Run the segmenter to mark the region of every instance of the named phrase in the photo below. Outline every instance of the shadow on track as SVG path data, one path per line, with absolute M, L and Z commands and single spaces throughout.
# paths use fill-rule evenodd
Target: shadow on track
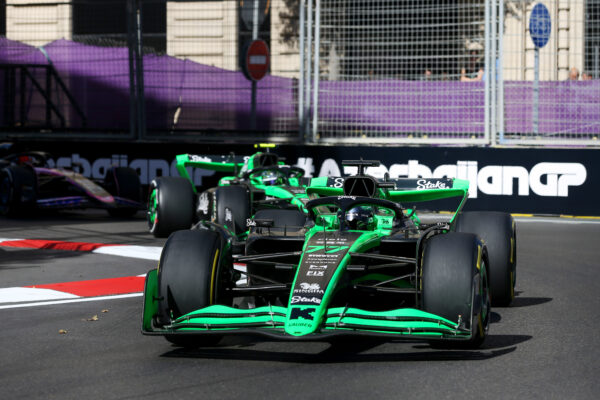
M 550 302 L 554 299 L 553 298 L 545 297 L 516 297 L 510 306 L 512 308 L 518 308 L 525 307 L 534 306 Z
M 380 345 L 391 342 L 377 339 L 366 340 L 362 338 L 355 340 L 348 339 L 332 341 L 329 347 L 319 353 L 313 354 L 298 352 L 288 352 L 260 350 L 227 346 L 207 348 L 188 349 L 178 348 L 163 354 L 162 357 L 175 358 L 249 360 L 308 364 L 315 363 L 351 363 L 374 362 L 425 361 L 452 361 L 485 360 L 505 355 L 514 352 L 517 344 L 529 340 L 532 336 L 518 335 L 496 335 L 488 337 L 482 349 L 472 350 L 445 350 L 433 349 L 426 343 L 416 345 L 412 347 L 415 351 L 396 353 L 375 353 L 361 354 Z M 243 343 L 242 339 L 241 346 L 249 347 L 260 342 L 258 341 Z

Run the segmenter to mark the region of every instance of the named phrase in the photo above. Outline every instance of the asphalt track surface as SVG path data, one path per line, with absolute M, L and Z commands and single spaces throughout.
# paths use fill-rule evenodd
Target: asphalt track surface
M 494 309 L 489 337 L 480 350 L 440 350 L 423 343 L 385 342 L 364 339 L 330 343 L 277 342 L 254 338 L 230 337 L 217 346 L 188 351 L 174 347 L 160 337 L 147 337 L 140 334 L 141 297 L 136 297 L 29 307 L 0 309 L 0 399 L 170 399 L 193 398 L 246 399 L 280 398 L 307 399 L 403 398 L 568 399 L 596 399 L 600 390 L 600 221 L 547 218 L 517 218 L 518 260 L 517 297 L 511 307 Z M 0 248 L 0 288 L 136 275 L 155 267 L 155 261 L 80 252 Z M 141 213 L 134 220 L 113 220 L 100 211 L 64 213 L 23 220 L 0 219 L 0 238 L 44 239 L 157 246 L 164 244 L 145 233 L 145 222 Z

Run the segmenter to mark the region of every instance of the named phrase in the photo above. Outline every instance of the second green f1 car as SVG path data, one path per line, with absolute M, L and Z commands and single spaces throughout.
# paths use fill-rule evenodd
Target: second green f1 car
M 183 154 L 176 156 L 177 167 L 180 177 L 158 177 L 151 182 L 148 204 L 148 222 L 150 232 L 157 237 L 166 237 L 176 230 L 189 229 L 193 223 L 203 220 L 209 220 L 222 225 L 239 237 L 245 236 L 247 232 L 246 221 L 261 209 L 287 209 L 285 224 L 305 219 L 304 203 L 308 200 L 305 191 L 307 179 L 303 178 L 304 170 L 294 166 L 285 165 L 276 154 L 267 152 L 258 152 L 250 156 L 242 157 L 233 155 L 220 157 Z M 233 174 L 220 179 L 218 186 L 199 192 L 194 185 L 187 168 L 197 168 Z M 284 218 L 279 213 L 279 219 Z

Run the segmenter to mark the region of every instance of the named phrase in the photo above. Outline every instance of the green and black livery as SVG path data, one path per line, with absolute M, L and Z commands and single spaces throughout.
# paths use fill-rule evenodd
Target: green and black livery
M 208 156 L 188 154 L 181 154 L 176 157 L 176 167 L 180 177 L 158 177 L 151 182 L 148 203 L 148 222 L 149 230 L 155 237 L 166 237 L 176 230 L 187 229 L 200 221 L 210 221 L 222 225 L 239 239 L 243 240 L 247 234 L 247 220 L 254 216 L 258 210 L 278 209 L 293 210 L 297 212 L 286 214 L 295 219 L 303 218 L 306 213 L 304 205 L 308 200 L 305 189 L 309 179 L 303 178 L 304 170 L 294 166 L 287 165 L 274 153 L 260 151 L 250 156 Z M 202 191 L 197 189 L 191 176 L 197 168 L 227 174 L 219 180 L 218 186 Z
M 514 296 L 516 265 L 516 233 L 512 217 L 504 213 L 474 213 L 460 212 L 468 196 L 468 181 L 457 179 L 377 179 L 364 173 L 366 167 L 379 165 L 376 161 L 344 161 L 344 165 L 358 166 L 358 175 L 342 178 L 314 178 L 306 190 L 310 199 L 305 205 L 309 220 L 304 226 L 277 224 L 270 218 L 251 219 L 249 232 L 243 246 L 237 246 L 232 233 L 212 221 L 204 221 L 191 231 L 177 232 L 170 237 L 163 250 L 159 268 L 149 272 L 146 281 L 142 330 L 144 334 L 165 336 L 169 341 L 186 346 L 209 345 L 228 334 L 257 334 L 283 340 L 318 340 L 341 335 L 364 335 L 415 340 L 420 339 L 460 346 L 478 347 L 488 333 L 492 305 L 507 306 Z M 413 209 L 406 209 L 403 204 L 458 197 L 459 207 L 449 221 L 422 223 Z M 239 266 L 245 267 L 242 280 Z M 356 215 L 364 217 L 357 223 Z

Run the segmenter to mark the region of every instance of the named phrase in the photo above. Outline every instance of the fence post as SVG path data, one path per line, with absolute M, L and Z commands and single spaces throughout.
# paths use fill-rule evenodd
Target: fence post
M 305 95 L 305 108 L 303 126 L 305 137 L 305 141 L 311 141 L 309 118 L 310 118 L 311 102 L 311 98 L 310 98 L 312 82 L 311 73 L 312 75 L 311 66 L 312 66 L 311 62 L 313 54 L 312 47 L 312 30 L 313 8 L 313 0 L 308 0 L 307 19 L 306 27 L 307 31 L 306 64 Z
M 304 141 L 304 101 L 304 89 L 305 81 L 304 77 L 305 69 L 305 65 L 304 61 L 305 57 L 305 12 L 306 0 L 301 0 L 299 6 L 299 58 L 299 69 L 298 92 L 298 117 L 299 143 Z
M 504 93 L 503 70 L 504 48 L 503 44 L 504 40 L 504 1 L 500 0 L 499 3 L 498 41 L 498 69 L 497 74 L 498 78 L 497 80 L 498 90 L 497 113 L 497 128 L 499 136 L 499 143 L 501 146 L 504 142 Z
M 490 126 L 491 128 L 490 120 L 491 114 L 490 110 L 491 104 L 491 80 L 489 76 L 490 74 L 491 58 L 492 25 L 491 16 L 491 0 L 485 0 L 485 11 L 484 24 L 485 28 L 484 45 L 484 71 L 487 76 L 484 82 L 484 127 L 485 137 L 488 143 L 491 144 L 491 133 Z
M 313 101 L 313 121 L 312 142 L 316 142 L 318 133 L 318 101 L 319 93 L 320 52 L 320 16 L 321 18 L 320 0 L 316 0 L 315 13 L 315 41 L 314 50 L 314 78 Z
M 144 139 L 146 131 L 145 98 L 144 80 L 143 76 L 144 72 L 143 63 L 142 29 L 142 0 L 136 0 L 136 45 L 137 49 L 136 56 L 136 77 L 137 85 L 138 107 L 138 140 Z

